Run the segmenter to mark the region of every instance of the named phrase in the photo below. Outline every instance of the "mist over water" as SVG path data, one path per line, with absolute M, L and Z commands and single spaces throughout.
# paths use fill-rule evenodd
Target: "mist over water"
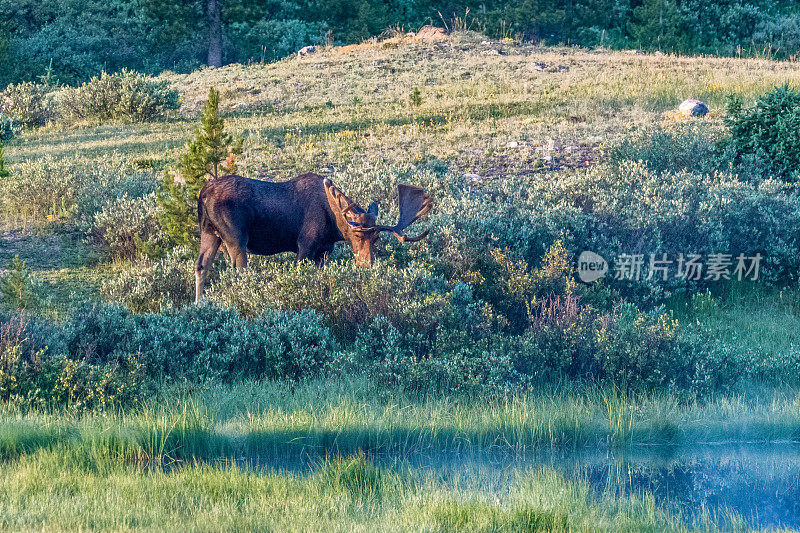
M 687 526 L 698 524 L 704 515 L 712 517 L 719 526 L 725 527 L 734 515 L 741 517 L 753 528 L 800 528 L 800 443 L 771 444 L 718 444 L 693 447 L 651 446 L 635 446 L 625 450 L 603 449 L 541 450 L 522 453 L 499 451 L 409 453 L 405 454 L 381 453 L 370 456 L 376 464 L 422 479 L 430 477 L 457 488 L 468 497 L 501 503 L 515 491 L 524 475 L 546 469 L 554 470 L 569 480 L 588 483 L 595 498 L 600 499 L 647 493 L 652 494 L 657 505 L 672 514 L 680 514 Z M 271 460 L 256 457 L 235 461 L 241 465 L 261 471 L 275 470 L 303 474 L 323 460 L 319 454 L 311 453 L 302 458 Z

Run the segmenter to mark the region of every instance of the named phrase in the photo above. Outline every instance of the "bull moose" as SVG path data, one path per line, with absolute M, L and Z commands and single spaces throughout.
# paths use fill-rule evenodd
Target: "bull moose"
M 235 268 L 247 266 L 247 252 L 260 255 L 270 255 L 288 251 L 297 253 L 297 260 L 308 259 L 321 266 L 337 241 L 348 240 L 353 247 L 358 264 L 369 267 L 372 263 L 375 245 L 380 232 L 392 232 L 400 242 L 416 242 L 427 236 L 428 230 L 413 238 L 405 235 L 404 230 L 419 218 L 429 212 L 432 206 L 432 199 L 422 188 L 404 184 L 398 185 L 399 207 L 399 222 L 394 226 L 377 225 L 378 205 L 374 202 L 365 210 L 347 196 L 328 179 L 309 172 L 286 182 L 270 182 L 245 178 L 237 175 L 229 175 L 212 179 L 199 192 L 197 205 L 200 230 L 200 252 L 196 264 L 196 303 L 200 302 L 206 278 L 220 245 L 224 245 Z

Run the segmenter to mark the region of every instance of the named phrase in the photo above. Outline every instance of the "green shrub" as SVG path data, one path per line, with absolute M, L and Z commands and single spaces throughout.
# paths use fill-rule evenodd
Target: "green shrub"
M 80 222 L 83 227 L 90 227 L 94 214 L 115 199 L 123 196 L 138 197 L 153 191 L 156 183 L 154 176 L 151 172 L 134 169 L 126 162 L 112 158 L 99 164 L 88 164 L 79 162 L 71 158 L 58 158 L 46 156 L 38 159 L 25 161 L 14 165 L 11 177 L 0 181 L 0 207 L 5 214 L 17 220 L 35 220 L 60 219 Z
M 181 307 L 193 301 L 194 293 L 194 258 L 187 247 L 176 247 L 169 251 L 164 258 L 153 260 L 142 257 L 102 284 L 101 290 L 105 297 L 111 301 L 123 303 L 135 313 L 156 312 L 171 307 Z
M 88 359 L 99 365 L 114 363 L 127 354 L 137 354 L 149 378 L 158 380 L 255 379 L 285 379 L 296 381 L 319 374 L 338 349 L 330 332 L 323 324 L 320 316 L 314 313 L 267 310 L 252 319 L 242 318 L 233 311 L 221 309 L 210 305 L 137 315 L 117 305 L 98 304 L 80 307 L 74 310 L 64 324 L 51 329 L 40 328 L 47 340 L 39 339 L 36 345 L 45 343 L 53 354 L 88 354 Z
M 620 254 L 643 253 L 648 261 L 650 254 L 666 253 L 674 260 L 679 254 L 696 253 L 705 256 L 712 253 L 752 256 L 759 252 L 763 258 L 758 280 L 781 284 L 792 283 L 797 277 L 800 260 L 795 252 L 800 244 L 800 198 L 793 187 L 776 180 L 746 182 L 726 173 L 703 175 L 683 171 L 662 173 L 653 172 L 643 163 L 628 162 L 614 167 L 599 167 L 560 182 L 561 191 L 546 196 L 561 198 L 560 203 L 568 210 L 570 199 L 592 218 L 592 233 L 575 235 L 578 249 L 595 251 L 610 261 Z M 674 277 L 674 270 L 666 283 L 655 279 L 635 283 L 611 281 L 622 290 L 622 295 L 657 304 L 671 291 L 687 286 Z
M 356 326 L 370 322 L 375 316 L 384 316 L 403 331 L 431 332 L 449 311 L 451 290 L 443 278 L 433 275 L 427 270 L 415 267 L 401 269 L 380 263 L 369 269 L 358 267 L 354 261 L 330 262 L 321 269 L 308 262 L 296 264 L 272 261 L 263 269 L 229 269 L 221 272 L 219 280 L 210 287 L 206 297 L 209 301 L 235 309 L 247 316 L 257 316 L 265 308 L 278 308 L 297 311 L 311 309 L 325 317 L 327 323 L 342 335 L 352 334 Z
M 126 355 L 107 362 L 97 364 L 88 360 L 89 353 L 83 354 L 84 359 L 74 359 L 61 355 L 50 355 L 45 349 L 34 350 L 27 346 L 28 323 L 19 316 L 0 323 L 0 401 L 8 402 L 23 407 L 66 406 L 75 409 L 88 409 L 127 406 L 144 399 L 147 393 L 143 366 L 136 356 Z
M 4 156 L 4 147 L 1 141 L 0 144 L 0 179 L 6 178 L 10 175 L 6 168 Z
M 16 125 L 12 118 L 0 112 L 0 142 L 8 140 L 14 137 L 17 133 L 16 129 Z
M 93 241 L 99 244 L 108 251 L 113 257 L 123 259 L 130 259 L 162 249 L 166 244 L 165 236 L 159 230 L 158 219 L 160 212 L 160 208 L 154 192 L 138 198 L 129 198 L 126 194 L 112 201 L 95 214 L 89 233 Z
M 20 260 L 19 256 L 15 255 L 10 264 L 8 272 L 0 278 L 0 301 L 4 305 L 13 309 L 24 310 L 31 310 L 37 308 L 39 303 L 39 296 L 37 288 L 30 271 L 24 261 Z
M 730 138 L 727 144 L 727 148 L 736 160 L 750 155 L 767 163 L 771 172 L 774 176 L 787 181 L 796 181 L 800 167 L 800 139 L 796 134 L 800 125 L 800 93 L 785 85 L 777 88 L 758 98 L 753 106 L 745 108 L 740 98 L 732 98 L 729 102 L 726 124 L 730 132 Z
M 430 335 L 400 332 L 386 317 L 376 317 L 372 322 L 360 328 L 352 347 L 352 364 L 355 369 L 364 371 L 380 386 L 403 389 L 409 392 L 427 394 L 454 393 L 503 393 L 530 382 L 527 376 L 519 374 L 514 369 L 512 355 L 515 338 L 469 331 L 469 323 L 459 327 L 455 324 L 441 325 Z
M 23 82 L 18 84 L 9 84 L 0 94 L 0 113 L 8 116 L 16 123 L 25 127 L 41 126 L 56 117 L 56 110 L 50 97 L 51 87 L 33 82 Z
M 140 122 L 162 117 L 167 111 L 179 108 L 178 92 L 172 89 L 167 82 L 156 80 L 149 76 L 124 69 L 120 72 L 111 74 L 104 72 L 79 86 L 61 89 L 56 94 L 62 118 L 70 122 L 89 120 L 105 121 L 114 120 L 124 120 L 132 122 Z
M 596 339 L 597 325 L 602 314 L 591 306 L 583 305 L 578 297 L 570 295 L 553 295 L 540 299 L 529 312 L 530 327 L 514 342 L 510 343 L 510 356 L 517 373 L 536 381 L 544 381 L 564 376 L 585 379 L 602 379 L 596 363 L 594 343 Z
M 649 129 L 639 134 L 628 135 L 609 149 L 609 160 L 616 164 L 624 164 L 631 161 L 644 163 L 649 169 L 659 173 L 677 172 L 682 170 L 704 174 L 712 173 L 717 170 L 726 170 L 726 165 L 717 147 L 722 135 L 721 131 L 709 130 L 707 124 L 698 125 L 694 124 L 682 125 L 678 124 L 668 130 L 661 127 Z
M 612 313 L 602 317 L 595 332 L 594 355 L 602 378 L 620 387 L 630 387 L 648 390 L 673 385 L 685 388 L 692 384 L 689 380 L 693 370 L 693 361 L 680 352 L 678 344 L 678 323 L 669 314 L 659 310 L 644 313 L 631 304 L 621 304 Z

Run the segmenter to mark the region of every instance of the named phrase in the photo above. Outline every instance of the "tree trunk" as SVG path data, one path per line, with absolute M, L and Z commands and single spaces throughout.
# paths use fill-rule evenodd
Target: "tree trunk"
M 208 66 L 220 67 L 222 64 L 222 34 L 221 11 L 221 5 L 223 0 L 208 0 L 209 45 L 208 54 Z

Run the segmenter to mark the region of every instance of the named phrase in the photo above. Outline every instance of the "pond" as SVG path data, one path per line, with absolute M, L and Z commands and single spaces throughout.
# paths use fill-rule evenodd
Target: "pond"
M 639 446 L 623 450 L 542 451 L 523 455 L 496 454 L 419 456 L 404 458 L 412 467 L 439 475 L 446 479 L 458 479 L 461 486 L 471 478 L 477 484 L 476 489 L 495 493 L 498 498 L 520 472 L 545 466 L 558 471 L 568 479 L 588 482 L 598 497 L 650 492 L 658 505 L 673 513 L 680 513 L 690 527 L 705 510 L 723 524 L 731 512 L 741 515 L 753 528 L 800 528 L 800 443 L 779 444 L 709 445 L 687 449 L 661 446 Z
M 723 526 L 732 512 L 740 516 L 753 528 L 800 528 L 800 442 L 767 444 L 721 444 L 692 447 L 636 446 L 622 450 L 613 449 L 541 450 L 525 453 L 510 453 L 506 451 L 454 452 L 392 454 L 384 453 L 372 456 L 376 463 L 419 476 L 433 476 L 466 492 L 501 501 L 520 474 L 549 467 L 569 479 L 587 482 L 598 498 L 647 492 L 653 495 L 657 505 L 672 513 L 681 513 L 688 527 L 693 525 L 705 511 Z M 274 461 L 253 459 L 245 461 L 250 468 L 302 472 L 319 462 L 319 456 L 306 456 L 304 460 Z

